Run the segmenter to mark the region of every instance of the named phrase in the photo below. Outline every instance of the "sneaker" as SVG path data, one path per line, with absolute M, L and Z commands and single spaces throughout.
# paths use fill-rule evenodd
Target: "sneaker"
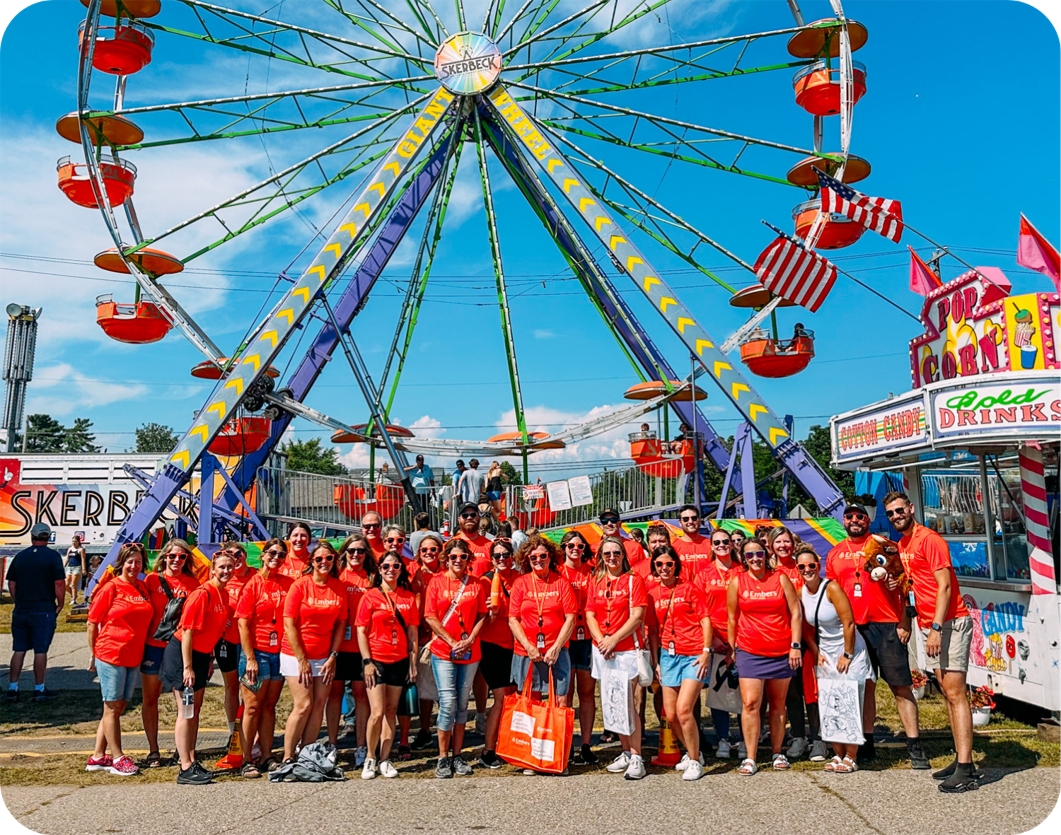
M 367 747 L 361 746 L 356 748 L 354 758 L 354 763 L 355 767 L 362 767 L 367 759 Z
M 108 770 L 112 774 L 119 776 L 128 776 L 133 775 L 139 772 L 139 768 L 135 764 L 128 756 L 123 756 L 114 760 Z
M 606 770 L 611 773 L 621 773 L 626 771 L 630 764 L 631 760 L 630 754 L 624 751 L 617 756 L 611 763 L 606 766 Z
M 786 755 L 789 760 L 796 759 L 804 756 L 807 752 L 809 748 L 808 738 L 804 737 L 794 737 L 787 751 Z
M 731 756 L 732 748 L 731 744 L 728 740 L 724 739 L 719 742 L 716 752 L 716 757 L 719 759 L 729 759 Z
M 979 783 L 974 774 L 975 770 L 972 764 L 961 765 L 956 763 L 952 774 L 939 784 L 939 791 L 947 793 L 961 793 L 979 789 Z
M 441 779 L 448 779 L 453 777 L 454 775 L 451 759 L 447 757 L 440 757 L 438 760 L 435 771 L 436 778 Z
M 688 766 L 684 771 L 682 778 L 683 781 L 694 781 L 702 777 L 704 772 L 703 767 L 700 762 L 694 760 L 689 762 Z
M 638 780 L 642 779 L 646 776 L 646 772 L 643 759 L 640 755 L 629 755 L 629 764 L 624 773 L 624 779 L 629 780 Z
M 582 744 L 579 751 L 578 761 L 584 764 L 590 765 L 594 765 L 599 762 L 598 758 L 589 744 Z
M 931 765 L 923 750 L 922 744 L 919 738 L 907 741 L 908 754 L 911 761 L 911 768 L 914 770 L 925 770 L 930 769 Z M 933 776 L 937 779 L 945 779 L 950 773 L 937 777 L 935 773 Z
M 461 755 L 457 755 L 452 758 L 452 768 L 454 773 L 458 776 L 469 776 L 473 774 L 473 768 L 465 761 Z
M 39 703 L 54 699 L 57 695 L 57 693 L 46 688 L 34 691 L 34 701 Z
M 205 785 L 213 782 L 213 775 L 202 767 L 198 762 L 194 762 L 188 769 L 180 769 L 177 778 L 177 783 L 184 785 Z
M 681 771 L 685 771 L 693 761 L 686 752 L 682 757 L 679 763 L 674 766 L 675 770 Z M 704 766 L 704 759 L 701 753 L 697 761 L 699 765 Z
M 945 780 L 954 774 L 957 764 L 956 757 L 949 765 L 932 774 L 933 779 L 940 780 Z M 980 780 L 983 776 L 983 772 L 978 769 L 973 764 L 971 775 L 974 779 Z
M 399 777 L 399 773 L 389 760 L 384 760 L 379 763 L 379 773 L 385 778 L 391 779 Z
M 17 686 L 16 688 L 7 690 L 6 701 L 10 703 L 18 700 L 20 695 Z
M 87 760 L 86 770 L 90 772 L 95 771 L 109 771 L 113 762 L 111 755 L 106 754 L 99 758 L 91 757 Z
M 867 735 L 864 743 L 858 748 L 858 760 L 861 762 L 872 762 L 876 760 L 875 741 L 872 736 Z
M 366 758 L 363 767 L 361 777 L 362 780 L 370 780 L 376 778 L 376 761 L 372 758 Z
M 742 739 L 738 745 L 738 759 L 743 760 L 747 759 L 747 749 L 746 744 Z
M 824 762 L 828 757 L 828 752 L 826 744 L 821 740 L 815 740 L 811 745 L 809 759 L 812 762 Z
M 483 713 L 476 713 L 474 727 L 475 733 L 482 735 L 485 735 L 486 731 L 486 715 Z
M 525 776 L 533 776 L 538 773 L 531 768 L 526 768 L 521 772 Z
M 430 746 L 433 738 L 431 733 L 426 730 L 419 730 L 411 743 L 411 748 L 415 750 L 421 750 Z
M 479 766 L 489 769 L 500 769 L 503 764 L 502 760 L 492 751 L 484 751 L 484 753 L 480 756 L 476 762 Z
M 356 734 L 356 724 L 352 722 L 348 722 L 343 725 L 342 736 L 350 736 Z

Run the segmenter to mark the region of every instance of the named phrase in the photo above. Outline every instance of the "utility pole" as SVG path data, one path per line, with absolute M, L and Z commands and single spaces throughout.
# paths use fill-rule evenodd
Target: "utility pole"
M 5 452 L 13 452 L 16 431 L 22 426 L 27 384 L 32 379 L 37 333 L 37 324 L 42 308 L 33 309 L 28 306 L 14 303 L 7 305 L 8 323 L 2 376 L 6 384 L 3 412 L 0 418 L 0 432 L 3 436 L 2 443 Z M 23 452 L 26 445 L 26 431 L 23 435 Z

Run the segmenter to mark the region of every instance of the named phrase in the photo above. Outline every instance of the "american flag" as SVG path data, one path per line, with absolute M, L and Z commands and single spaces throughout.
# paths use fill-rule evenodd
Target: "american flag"
M 755 264 L 756 277 L 770 292 L 803 306 L 812 312 L 816 312 L 830 291 L 837 278 L 836 267 L 820 255 L 807 249 L 794 239 L 782 234 L 773 241 L 760 255 Z
M 821 210 L 826 213 L 839 213 L 898 244 L 900 240 L 903 228 L 901 206 L 900 201 L 867 196 L 815 168 L 821 188 L 822 205 Z

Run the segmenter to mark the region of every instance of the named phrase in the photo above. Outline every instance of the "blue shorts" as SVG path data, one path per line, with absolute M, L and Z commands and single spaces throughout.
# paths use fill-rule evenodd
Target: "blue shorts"
M 144 656 L 140 667 L 140 671 L 142 675 L 160 676 L 165 647 L 159 647 L 147 644 L 144 650 Z
M 690 680 L 706 682 L 710 673 L 710 668 L 706 671 L 704 679 L 697 676 L 698 660 L 699 656 L 673 655 L 663 648 L 660 653 L 660 684 L 665 687 L 679 688 L 684 680 Z
M 25 652 L 32 649 L 34 653 L 46 653 L 50 647 L 56 626 L 57 618 L 55 611 L 20 611 L 16 608 L 13 614 L 11 623 L 12 645 L 12 652 Z
M 132 698 L 137 682 L 137 667 L 119 667 L 97 659 L 95 663 L 98 677 L 100 681 L 103 702 L 113 702 L 120 701 L 129 702 Z
M 571 661 L 568 651 L 565 647 L 560 653 L 557 660 L 552 669 L 556 696 L 565 696 L 569 691 L 571 672 Z M 517 689 L 521 691 L 525 683 L 531 663 L 529 657 L 524 655 L 514 654 L 512 660 L 511 673 Z M 534 663 L 534 673 L 532 685 L 533 692 L 548 693 L 548 685 L 549 667 L 543 661 Z
M 570 640 L 568 650 L 570 656 L 572 667 L 576 670 L 583 670 L 590 671 L 592 658 L 591 659 L 592 642 L 589 638 L 582 640 Z
M 501 496 L 501 491 L 487 491 L 486 495 L 489 501 L 496 501 L 500 500 Z
M 280 672 L 280 653 L 270 653 L 254 650 L 255 658 L 258 665 L 257 679 L 260 681 L 281 680 L 284 679 Z M 246 671 L 247 658 L 241 646 L 238 652 L 237 674 L 241 679 Z

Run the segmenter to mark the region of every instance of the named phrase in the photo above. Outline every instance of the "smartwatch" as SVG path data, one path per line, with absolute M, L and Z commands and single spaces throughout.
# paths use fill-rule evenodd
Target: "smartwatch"
M 799 642 L 794 642 L 790 644 L 790 646 L 792 650 L 802 650 L 802 646 Z
M 930 627 L 931 630 L 941 633 L 942 631 L 942 625 L 937 622 L 933 622 Z
M 851 653 L 845 651 L 844 653 L 843 651 L 843 657 L 849 661 L 853 659 L 854 655 Z
M 334 651 L 330 653 L 329 657 L 332 659 L 337 659 L 339 654 L 337 651 Z

